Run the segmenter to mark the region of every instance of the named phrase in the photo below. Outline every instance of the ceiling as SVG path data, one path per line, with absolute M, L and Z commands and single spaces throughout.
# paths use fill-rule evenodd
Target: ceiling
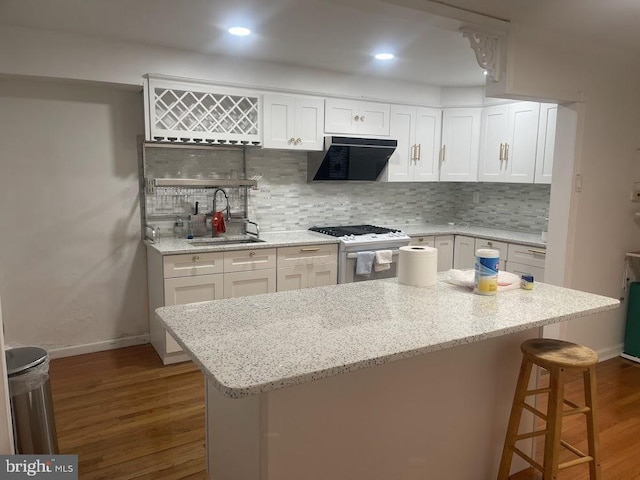
M 24 27 L 79 34 L 173 48 L 192 52 L 241 57 L 355 74 L 413 81 L 432 85 L 471 86 L 484 84 L 484 76 L 467 41 L 458 31 L 462 23 L 429 14 L 419 9 L 430 2 L 423 0 L 50 0 L 0 0 L 0 25 Z M 640 29 L 635 27 L 640 16 L 640 2 L 636 0 L 465 0 L 445 0 L 448 4 L 545 30 L 570 34 L 586 40 L 640 53 Z M 225 30 L 232 25 L 248 25 L 255 34 L 245 38 L 231 37 Z M 372 53 L 391 50 L 397 57 L 387 62 L 373 60 Z

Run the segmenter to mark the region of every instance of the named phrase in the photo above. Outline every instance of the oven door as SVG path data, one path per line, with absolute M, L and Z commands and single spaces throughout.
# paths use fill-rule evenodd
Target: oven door
M 389 269 L 379 272 L 375 272 L 373 268 L 369 275 L 356 275 L 356 270 L 357 252 L 340 252 L 339 264 L 338 283 L 348 283 L 396 277 L 397 275 L 397 268 L 399 249 L 384 249 L 387 250 L 392 250 L 393 255 L 391 264 Z M 366 250 L 369 251 L 376 251 L 374 250 Z

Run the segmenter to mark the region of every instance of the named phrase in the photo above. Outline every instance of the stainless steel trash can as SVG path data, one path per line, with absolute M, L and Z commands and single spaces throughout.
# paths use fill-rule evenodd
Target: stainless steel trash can
M 21 454 L 58 454 L 58 448 L 53 406 L 49 377 L 49 358 L 47 353 L 44 349 L 36 347 L 21 347 L 7 350 L 6 355 L 10 397 L 16 453 Z

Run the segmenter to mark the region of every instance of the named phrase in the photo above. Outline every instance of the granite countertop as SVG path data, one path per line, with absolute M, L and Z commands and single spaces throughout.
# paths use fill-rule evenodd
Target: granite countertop
M 162 237 L 159 243 L 144 242 L 150 247 L 164 255 L 175 254 L 185 254 L 199 252 L 227 251 L 245 249 L 256 249 L 282 247 L 315 244 L 336 244 L 340 241 L 336 238 L 330 237 L 305 230 L 298 231 L 272 232 L 263 232 L 259 238 L 265 242 L 244 244 L 210 245 L 191 245 L 187 239 L 175 239 L 171 237 Z M 485 238 L 491 240 L 522 244 L 538 247 L 545 248 L 546 244 L 541 241 L 541 235 L 482 227 L 470 226 L 466 224 L 451 225 L 447 224 L 440 225 L 436 224 L 416 224 L 412 225 L 385 225 L 391 228 L 397 228 L 412 236 L 447 235 L 454 234 Z
M 400 285 L 395 278 L 291 291 L 160 308 L 156 312 L 156 316 L 219 390 L 228 397 L 239 398 L 348 372 L 387 362 L 538 327 L 617 308 L 619 300 L 537 282 L 532 292 L 519 289 L 501 292 L 491 297 L 475 295 L 467 289 L 440 282 L 435 287 L 421 288 Z

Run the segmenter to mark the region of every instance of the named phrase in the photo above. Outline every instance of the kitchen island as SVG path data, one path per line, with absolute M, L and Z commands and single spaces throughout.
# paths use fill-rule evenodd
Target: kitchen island
M 538 283 L 533 291 L 516 290 L 501 292 L 496 297 L 483 297 L 442 282 L 431 288 L 408 287 L 390 279 L 159 308 L 156 315 L 206 375 L 208 472 L 215 480 L 384 479 L 487 479 L 495 477 L 520 360 L 519 345 L 524 339 L 539 336 L 539 327 L 619 307 L 619 300 Z

